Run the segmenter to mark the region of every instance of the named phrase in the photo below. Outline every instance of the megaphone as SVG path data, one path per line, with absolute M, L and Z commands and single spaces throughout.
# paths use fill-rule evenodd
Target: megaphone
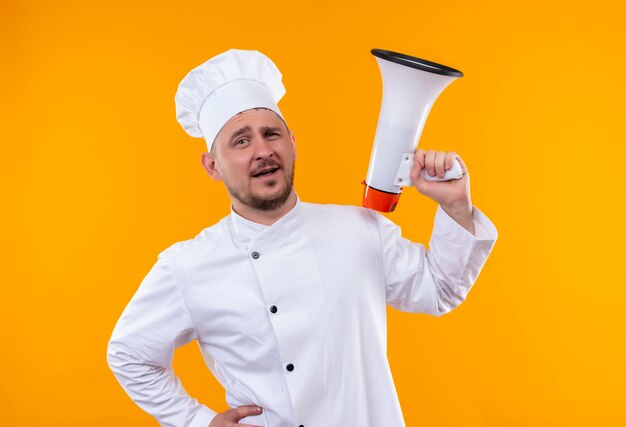
M 364 188 L 363 203 L 364 207 L 384 212 L 391 212 L 395 209 L 404 186 L 411 185 L 410 174 L 413 162 L 413 157 L 426 120 L 432 106 L 439 94 L 453 81 L 464 75 L 460 71 L 437 63 L 395 52 L 372 48 L 371 53 L 375 56 L 380 69 L 383 82 L 383 98 L 375 138 Z M 431 177 L 422 169 L 422 176 L 429 181 L 444 181 L 459 178 L 463 175 L 458 161 L 454 160 L 452 168 L 446 172 L 443 178 Z

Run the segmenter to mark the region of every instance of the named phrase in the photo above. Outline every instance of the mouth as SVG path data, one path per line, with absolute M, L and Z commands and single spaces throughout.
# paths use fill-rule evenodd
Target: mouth
M 274 175 L 280 168 L 278 167 L 271 167 L 269 168 L 265 168 L 253 174 L 252 173 L 252 177 L 257 178 L 266 177 L 270 177 Z

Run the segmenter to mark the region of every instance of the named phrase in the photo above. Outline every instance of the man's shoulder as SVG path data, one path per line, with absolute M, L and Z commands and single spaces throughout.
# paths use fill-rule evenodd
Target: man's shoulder
M 227 216 L 218 222 L 202 230 L 193 238 L 176 242 L 158 254 L 158 258 L 173 259 L 182 256 L 187 256 L 214 251 L 219 249 L 220 243 L 223 242 L 223 237 L 226 230 L 227 222 L 229 217 Z
M 357 218 L 355 217 L 364 218 L 374 218 L 377 212 L 358 206 L 350 205 L 328 204 L 302 202 L 304 209 L 312 215 L 320 215 L 334 217 L 346 217 Z
M 378 213 L 374 211 L 359 206 L 349 205 L 329 204 L 311 203 L 303 202 L 303 210 L 307 221 L 322 223 L 329 226 L 335 224 L 341 227 L 350 227 L 359 225 L 366 226 L 376 226 Z

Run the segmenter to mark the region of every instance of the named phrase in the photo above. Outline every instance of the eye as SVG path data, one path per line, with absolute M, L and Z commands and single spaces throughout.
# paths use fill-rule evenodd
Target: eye
M 246 138 L 242 138 L 237 140 L 233 143 L 234 146 L 238 146 L 243 145 L 247 143 L 247 139 Z
M 265 137 L 268 138 L 272 137 L 281 136 L 278 133 L 270 131 L 269 131 L 265 133 Z

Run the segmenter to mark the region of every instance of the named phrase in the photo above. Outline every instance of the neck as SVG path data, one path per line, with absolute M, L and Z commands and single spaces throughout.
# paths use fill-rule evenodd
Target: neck
M 273 210 L 266 211 L 253 208 L 243 204 L 239 200 L 232 198 L 232 204 L 233 210 L 239 215 L 246 219 L 260 224 L 269 226 L 273 224 L 289 212 L 295 205 L 297 200 L 295 192 L 292 191 L 288 199 L 279 207 Z

